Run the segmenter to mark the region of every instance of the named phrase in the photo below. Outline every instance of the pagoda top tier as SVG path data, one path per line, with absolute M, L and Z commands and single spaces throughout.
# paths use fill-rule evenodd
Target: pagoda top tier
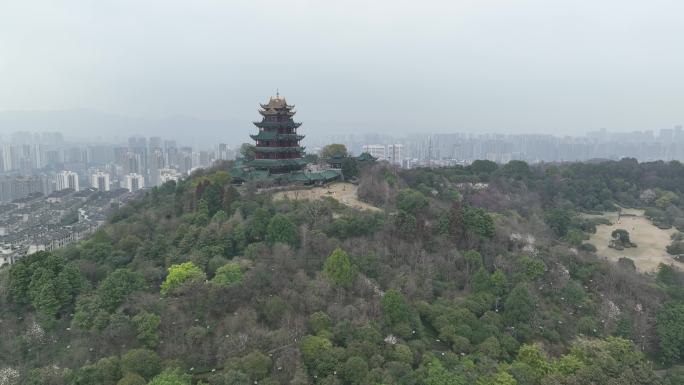
M 292 117 L 296 112 L 294 109 L 294 105 L 288 105 L 285 98 L 278 95 L 275 97 L 270 96 L 267 104 L 260 104 L 262 110 L 259 111 L 261 115 L 282 115 L 286 114 Z

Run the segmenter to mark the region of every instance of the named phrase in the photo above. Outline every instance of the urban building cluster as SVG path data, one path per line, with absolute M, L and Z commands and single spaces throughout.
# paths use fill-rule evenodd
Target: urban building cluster
M 147 187 L 158 186 L 170 180 L 177 180 L 197 168 L 210 166 L 216 160 L 234 159 L 236 150 L 226 144 L 218 144 L 214 149 L 198 150 L 188 146 L 179 146 L 174 140 L 164 140 L 160 137 L 130 137 L 127 144 L 83 144 L 67 142 L 60 133 L 48 133 L 36 134 L 25 132 L 17 132 L 0 142 L 0 202 L 10 202 L 37 192 L 47 196 L 53 192 L 69 189 L 79 191 L 90 187 L 104 192 L 125 189 L 130 192 Z
M 571 162 L 598 159 L 611 159 L 616 160 L 626 157 L 633 157 L 640 161 L 669 160 L 684 161 L 684 131 L 681 126 L 653 131 L 655 130 L 615 133 L 604 130 L 591 132 L 584 136 L 564 136 L 525 134 L 506 135 L 502 134 L 414 134 L 401 138 L 378 135 L 356 136 L 352 135 L 331 137 L 328 141 L 345 144 L 350 151 L 357 154 L 367 152 L 379 159 L 388 161 L 406 168 L 431 166 L 435 167 L 469 163 L 478 159 L 485 159 L 500 163 L 506 163 L 512 160 L 523 160 L 530 163 L 547 162 Z
M 214 161 L 235 159 L 239 146 L 222 143 L 207 149 L 196 149 L 159 137 L 132 137 L 124 144 L 80 144 L 66 141 L 60 133 L 41 133 L 16 132 L 9 137 L 0 138 L 0 202 L 10 202 L 36 192 L 48 195 L 55 191 L 70 189 L 77 191 L 90 187 L 103 191 L 125 189 L 129 192 L 148 187 L 158 186 L 170 180 L 177 180 L 197 168 L 210 166 Z M 315 152 L 328 143 L 344 143 L 352 155 L 367 153 L 378 159 L 406 168 L 421 167 L 436 167 L 467 164 L 477 159 L 486 159 L 500 163 L 506 163 L 512 160 L 523 160 L 530 163 L 545 162 L 566 162 L 633 157 L 641 161 L 666 160 L 684 160 L 684 131 L 681 126 L 665 129 L 616 133 L 600 130 L 581 136 L 564 136 L 525 134 L 414 134 L 403 137 L 387 136 L 377 134 L 336 136 L 314 143 L 309 142 L 309 152 Z M 263 121 L 255 122 L 260 132 L 251 138 L 256 141 L 256 158 L 249 166 L 271 172 L 299 170 L 301 166 L 304 147 L 299 143 L 305 137 L 297 133 L 298 124 L 293 121 L 294 110 L 279 95 L 262 106 Z
M 395 143 L 386 145 L 382 144 L 368 144 L 362 146 L 361 153 L 368 153 L 376 159 L 381 161 L 385 160 L 393 164 L 402 165 L 404 160 L 404 145 L 402 144 Z
M 100 191 L 94 188 L 85 188 L 79 191 L 69 188 L 46 195 L 35 193 L 9 203 L 0 204 L 0 265 L 11 264 L 24 255 L 42 251 L 50 251 L 81 240 L 104 223 L 110 211 L 132 199 L 136 194 L 123 189 L 111 191 Z

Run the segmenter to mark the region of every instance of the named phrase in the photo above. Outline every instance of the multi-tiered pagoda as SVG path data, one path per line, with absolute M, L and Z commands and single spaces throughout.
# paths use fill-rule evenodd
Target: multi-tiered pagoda
M 260 104 L 261 108 L 259 112 L 263 117 L 261 122 L 254 122 L 255 126 L 259 128 L 259 134 L 249 136 L 256 141 L 255 154 L 255 159 L 248 163 L 251 167 L 261 170 L 267 170 L 273 174 L 289 172 L 302 169 L 306 164 L 303 159 L 304 149 L 299 143 L 305 136 L 297 134 L 297 128 L 302 124 L 293 121 L 293 117 L 296 112 L 293 105 L 288 105 L 284 97 L 277 94 L 275 98 L 271 96 L 267 104 Z

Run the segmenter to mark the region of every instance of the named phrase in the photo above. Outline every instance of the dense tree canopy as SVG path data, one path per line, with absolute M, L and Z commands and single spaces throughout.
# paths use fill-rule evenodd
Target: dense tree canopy
M 660 337 L 660 344 L 664 358 L 669 362 L 679 362 L 684 354 L 684 303 L 679 302 L 667 304 L 663 311 L 658 314 L 658 333 Z
M 255 151 L 255 146 L 252 144 L 247 143 L 243 143 L 240 148 L 240 155 L 246 160 L 253 160 L 255 157 L 256 149 Z
M 279 242 L 291 245 L 296 246 L 298 242 L 298 236 L 296 227 L 288 217 L 282 214 L 276 214 L 269 222 L 266 231 L 266 240 L 271 243 Z
M 205 273 L 191 262 L 187 262 L 180 264 L 171 266 L 168 270 L 168 274 L 161 286 L 161 294 L 170 294 L 177 290 L 185 284 L 196 282 L 202 282 L 207 279 Z
M 338 248 L 333 251 L 326 261 L 324 267 L 324 272 L 333 285 L 337 287 L 350 287 L 355 280 L 357 272 L 346 252 Z
M 110 312 L 115 310 L 118 306 L 127 296 L 136 291 L 143 289 L 145 284 L 142 274 L 126 269 L 117 269 L 105 278 L 99 288 L 98 293 L 104 308 Z
M 243 281 L 244 277 L 243 269 L 239 264 L 235 263 L 227 263 L 216 270 L 215 276 L 210 282 L 223 286 L 233 286 L 239 284 Z
M 487 384 L 680 384 L 684 354 L 684 276 L 675 261 L 684 224 L 684 167 L 677 162 L 638 163 L 631 159 L 617 162 L 531 165 L 517 160 L 504 165 L 479 160 L 468 166 L 398 169 L 387 164 L 349 158 L 361 200 L 377 207 L 363 211 L 331 193 L 317 200 L 281 199 L 260 183 L 233 184 L 230 162 L 194 172 L 189 178 L 154 188 L 118 209 L 95 234 L 67 248 L 25 256 L 12 266 L 0 270 L 0 381 L 10 377 L 27 384 L 121 385 L 174 384 L 382 384 L 386 385 Z M 588 239 L 605 222 L 596 213 L 619 207 L 645 210 L 652 223 L 672 233 L 672 264 L 662 264 L 654 274 L 640 274 L 637 258 L 614 263 L 597 257 Z
M 324 158 L 330 158 L 335 156 L 346 157 L 348 154 L 347 148 L 344 144 L 332 143 L 334 144 L 329 144 L 323 147 L 320 152 L 320 156 Z
M 8 285 L 9 296 L 17 305 L 30 305 L 38 311 L 49 316 L 54 316 L 73 303 L 82 286 L 82 281 L 77 267 L 63 258 L 49 253 L 39 252 L 20 260 L 10 271 Z

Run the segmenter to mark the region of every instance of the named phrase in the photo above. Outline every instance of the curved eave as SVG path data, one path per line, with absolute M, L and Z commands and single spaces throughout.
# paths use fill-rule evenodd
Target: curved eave
M 305 148 L 305 147 L 301 146 L 293 147 L 260 147 L 258 146 L 253 149 L 257 152 L 266 153 L 276 153 L 299 152 L 304 152 Z
M 261 104 L 260 102 L 260 107 L 264 109 L 269 109 L 273 108 L 280 109 L 292 109 L 296 106 L 287 104 L 284 105 L 280 104 Z
M 263 131 L 258 134 L 249 136 L 254 140 L 296 140 L 298 141 L 303 139 L 305 135 L 291 134 L 281 134 L 265 131 Z
M 247 164 L 252 167 L 270 167 L 274 168 L 289 167 L 301 167 L 306 165 L 306 161 L 301 158 L 297 158 L 293 159 L 254 159 Z
M 260 133 L 256 135 L 251 134 L 250 137 L 254 140 L 274 140 L 275 138 L 275 136 L 266 136 L 261 134 L 263 133 Z
M 276 116 L 281 115 L 294 116 L 297 112 L 293 110 L 280 110 L 266 109 L 262 109 L 264 110 L 259 110 L 259 113 L 263 116 Z
M 289 120 L 285 122 L 269 122 L 265 121 L 257 122 L 253 122 L 254 125 L 259 128 L 297 128 L 299 127 L 303 124 L 299 122 L 295 122 L 291 120 Z

